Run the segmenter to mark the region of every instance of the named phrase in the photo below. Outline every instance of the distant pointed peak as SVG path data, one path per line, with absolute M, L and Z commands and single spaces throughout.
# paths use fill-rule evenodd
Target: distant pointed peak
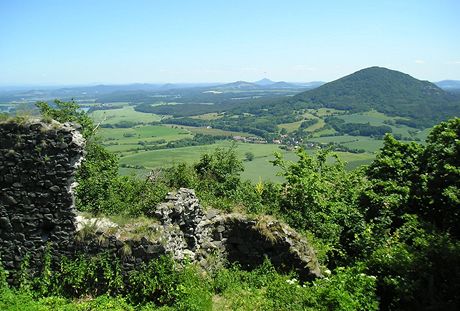
M 275 83 L 277 83 L 267 78 L 263 78 L 263 79 L 253 82 L 255 84 L 263 86 L 266 85 L 270 85 Z

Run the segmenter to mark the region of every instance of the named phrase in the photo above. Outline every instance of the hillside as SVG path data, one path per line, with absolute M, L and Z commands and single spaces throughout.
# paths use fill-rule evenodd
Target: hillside
M 289 102 L 294 103 L 307 103 L 307 106 L 316 108 L 325 107 L 356 112 L 374 109 L 389 115 L 409 118 L 411 124 L 420 127 L 427 127 L 447 118 L 459 115 L 460 111 L 460 101 L 458 97 L 446 92 L 434 84 L 427 81 L 422 81 L 400 72 L 380 67 L 370 67 L 323 85 L 315 89 L 303 92 L 293 97 Z

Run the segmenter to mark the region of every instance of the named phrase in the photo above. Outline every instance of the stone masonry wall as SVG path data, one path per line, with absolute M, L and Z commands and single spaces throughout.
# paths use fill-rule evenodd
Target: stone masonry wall
M 0 254 L 4 267 L 8 270 L 17 270 L 22 260 L 27 253 L 30 258 L 30 265 L 36 267 L 40 266 L 41 260 L 45 247 L 49 242 L 54 256 L 61 255 L 70 255 L 73 248 L 75 229 L 75 215 L 73 207 L 73 197 L 71 192 L 75 171 L 83 156 L 84 141 L 80 133 L 68 124 L 61 125 L 55 122 L 49 124 L 36 121 L 29 121 L 22 124 L 10 122 L 0 123 Z
M 204 210 L 192 189 L 181 188 L 176 192 L 169 193 L 164 202 L 155 207 L 152 213 L 158 218 L 142 223 L 136 223 L 120 226 L 103 218 L 86 219 L 79 217 L 76 248 L 87 254 L 96 254 L 103 251 L 115 254 L 120 258 L 124 271 L 132 270 L 144 262 L 164 254 L 168 254 L 178 261 L 186 260 L 198 263 L 204 270 L 215 269 L 216 261 L 220 266 L 226 263 L 239 262 L 244 269 L 252 269 L 263 263 L 266 256 L 278 270 L 296 271 L 300 278 L 304 280 L 320 276 L 319 266 L 314 251 L 306 240 L 286 225 L 274 219 L 267 217 L 252 218 L 238 213 L 226 214 L 216 210 Z M 85 226 L 92 229 L 85 231 Z

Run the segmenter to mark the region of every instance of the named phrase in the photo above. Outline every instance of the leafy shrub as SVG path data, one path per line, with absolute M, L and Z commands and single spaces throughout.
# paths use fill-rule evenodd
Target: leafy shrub
M 195 266 L 191 265 L 186 265 L 183 269 L 179 271 L 178 285 L 176 287 L 174 291 L 175 299 L 174 307 L 178 310 L 189 311 L 193 311 L 212 310 L 212 298 L 211 285 L 208 279 L 200 276 L 199 272 Z
M 195 171 L 193 167 L 184 162 L 178 163 L 169 168 L 163 170 L 165 174 L 165 179 L 169 187 L 179 188 L 183 187 L 188 188 L 194 188 L 197 184 L 197 176 Z
M 391 235 L 385 244 L 375 250 L 367 263 L 367 270 L 378 277 L 378 293 L 384 308 L 395 309 L 403 309 L 414 308 L 422 310 L 428 309 L 449 310 L 460 302 L 460 286 L 458 282 L 460 255 L 460 243 L 454 240 L 448 235 L 431 231 L 429 226 L 420 221 L 419 217 L 407 214 L 403 218 L 404 224 Z
M 365 225 L 363 216 L 358 207 L 358 195 L 367 183 L 360 172 L 347 172 L 343 163 L 334 154 L 332 161 L 328 161 L 329 151 L 321 151 L 314 157 L 310 156 L 303 150 L 299 150 L 297 154 L 299 158 L 295 164 L 283 160 L 280 154 L 276 154 L 273 164 L 281 168 L 286 181 L 283 185 L 282 194 L 280 198 L 280 214 L 290 225 L 299 230 L 311 232 L 329 248 L 330 263 L 335 264 L 347 263 L 347 247 L 354 238 L 356 232 L 360 232 Z
M 243 166 L 236 153 L 234 144 L 231 148 L 216 148 L 214 152 L 210 154 L 206 154 L 202 155 L 199 162 L 194 167 L 197 174 L 200 180 L 199 189 L 210 192 L 217 196 L 228 195 L 238 187 L 240 180 L 240 174 L 243 170 Z

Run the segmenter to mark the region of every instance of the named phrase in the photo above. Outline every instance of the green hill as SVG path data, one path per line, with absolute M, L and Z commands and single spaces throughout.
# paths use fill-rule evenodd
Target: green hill
M 443 90 L 434 84 L 427 81 L 422 81 L 400 72 L 380 67 L 370 67 L 323 85 L 315 89 L 301 93 L 293 97 L 290 101 L 297 106 L 302 105 L 314 108 L 326 107 L 355 112 L 366 111 L 373 109 L 394 116 L 406 117 L 408 125 L 423 127 L 431 126 L 438 122 L 460 114 L 460 98 Z

